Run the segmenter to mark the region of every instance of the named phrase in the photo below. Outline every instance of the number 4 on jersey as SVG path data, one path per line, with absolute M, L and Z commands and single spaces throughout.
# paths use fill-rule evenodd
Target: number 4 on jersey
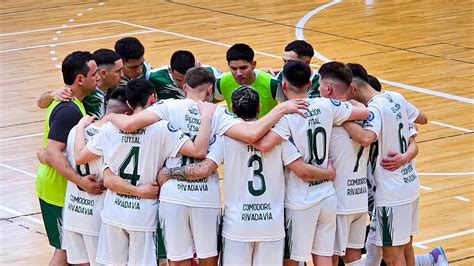
M 139 151 L 139 147 L 133 146 L 126 158 L 125 159 L 122 163 L 119 169 L 119 176 L 123 178 L 123 179 L 130 180 L 130 183 L 135 186 L 137 185 L 137 181 L 140 179 L 140 175 L 138 173 L 138 167 Z M 131 174 L 125 172 L 129 164 L 132 163 L 132 159 L 133 161 L 133 170 Z

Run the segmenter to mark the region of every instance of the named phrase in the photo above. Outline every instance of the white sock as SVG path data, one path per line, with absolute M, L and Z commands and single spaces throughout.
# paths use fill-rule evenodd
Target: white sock
M 418 266 L 432 266 L 434 263 L 432 255 L 428 253 L 429 254 L 420 255 L 416 255 L 415 258 L 415 265 Z
M 382 248 L 368 242 L 366 244 L 366 249 L 367 253 L 366 254 L 365 265 L 368 266 L 380 266 L 380 264 L 382 260 Z

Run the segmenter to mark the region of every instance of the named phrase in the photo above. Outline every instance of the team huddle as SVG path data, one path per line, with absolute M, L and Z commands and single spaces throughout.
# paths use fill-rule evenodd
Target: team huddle
M 172 55 L 169 65 L 154 69 L 144 60 L 144 46 L 135 38 L 126 37 L 117 41 L 113 50 L 101 49 L 94 52 L 73 52 L 63 60 L 62 70 L 65 87 L 44 93 L 38 101 L 39 108 L 47 108 L 43 149 L 36 153 L 40 163 L 37 178 L 37 192 L 49 241 L 56 249 L 50 265 L 155 265 L 159 264 L 180 265 L 294 265 L 312 260 L 315 265 L 337 265 L 339 257 L 347 265 L 448 265 L 443 251 L 439 246 L 429 254 L 414 256 L 411 237 L 419 230 L 419 181 L 414 160 L 419 151 L 416 144 L 417 124 L 427 124 L 427 117 L 399 93 L 381 90 L 381 85 L 362 65 L 328 61 L 316 71 L 309 67 L 314 51 L 309 43 L 297 40 L 288 44 L 283 55 L 285 64 L 281 71 L 257 69 L 252 48 L 245 44 L 235 44 L 227 50 L 226 58 L 230 71 L 225 73 L 196 61 L 192 52 L 179 50 Z M 223 175 L 216 172 L 223 164 Z M 215 103 L 225 100 L 227 107 Z M 365 231 L 370 217 L 368 237 Z M 368 254 L 362 256 L 364 246 Z

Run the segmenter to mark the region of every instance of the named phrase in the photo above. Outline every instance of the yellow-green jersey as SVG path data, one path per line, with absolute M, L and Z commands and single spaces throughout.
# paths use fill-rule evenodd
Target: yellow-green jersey
M 271 74 L 255 69 L 256 80 L 250 85 L 258 92 L 260 101 L 260 112 L 259 117 L 263 116 L 269 112 L 278 104 L 276 97 L 278 86 L 278 81 Z M 216 80 L 215 99 L 225 99 L 229 110 L 232 111 L 232 102 L 231 98 L 232 94 L 235 90 L 241 86 L 237 83 L 233 77 L 231 72 L 226 72 L 220 77 Z
M 61 142 L 66 144 L 67 140 L 68 134 L 72 127 L 77 124 L 81 117 L 83 117 L 86 113 L 82 102 L 75 98 L 72 102 L 64 102 L 54 101 L 48 106 L 45 122 L 45 132 L 43 140 L 43 148 L 47 148 L 47 140 L 49 139 Z M 53 168 L 51 166 L 44 164 L 40 164 L 37 172 L 36 185 L 37 196 L 44 201 L 50 204 L 62 207 L 64 206 L 65 194 L 66 192 L 67 180 Z

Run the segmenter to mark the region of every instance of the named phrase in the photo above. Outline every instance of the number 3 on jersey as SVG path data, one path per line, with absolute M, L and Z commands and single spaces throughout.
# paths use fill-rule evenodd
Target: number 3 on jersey
M 259 189 L 255 189 L 254 184 L 254 180 L 249 180 L 248 183 L 248 189 L 250 194 L 254 196 L 259 196 L 263 195 L 266 190 L 266 187 L 264 175 L 262 174 L 263 168 L 263 166 L 262 161 L 260 156 L 256 154 L 254 154 L 249 158 L 248 163 L 248 167 L 254 167 L 253 170 L 254 177 L 256 177 L 261 180 L 260 181 L 261 185 Z M 257 163 L 257 167 L 255 168 L 253 163 Z
M 125 159 L 122 163 L 119 169 L 119 176 L 123 178 L 123 179 L 130 180 L 130 183 L 135 186 L 137 185 L 137 181 L 140 179 L 140 175 L 138 173 L 138 167 L 139 151 L 139 147 L 133 146 L 135 147 L 132 147 L 129 153 Z M 130 163 L 132 163 L 132 158 L 133 160 L 133 168 L 132 173 L 127 173 L 125 172 Z

